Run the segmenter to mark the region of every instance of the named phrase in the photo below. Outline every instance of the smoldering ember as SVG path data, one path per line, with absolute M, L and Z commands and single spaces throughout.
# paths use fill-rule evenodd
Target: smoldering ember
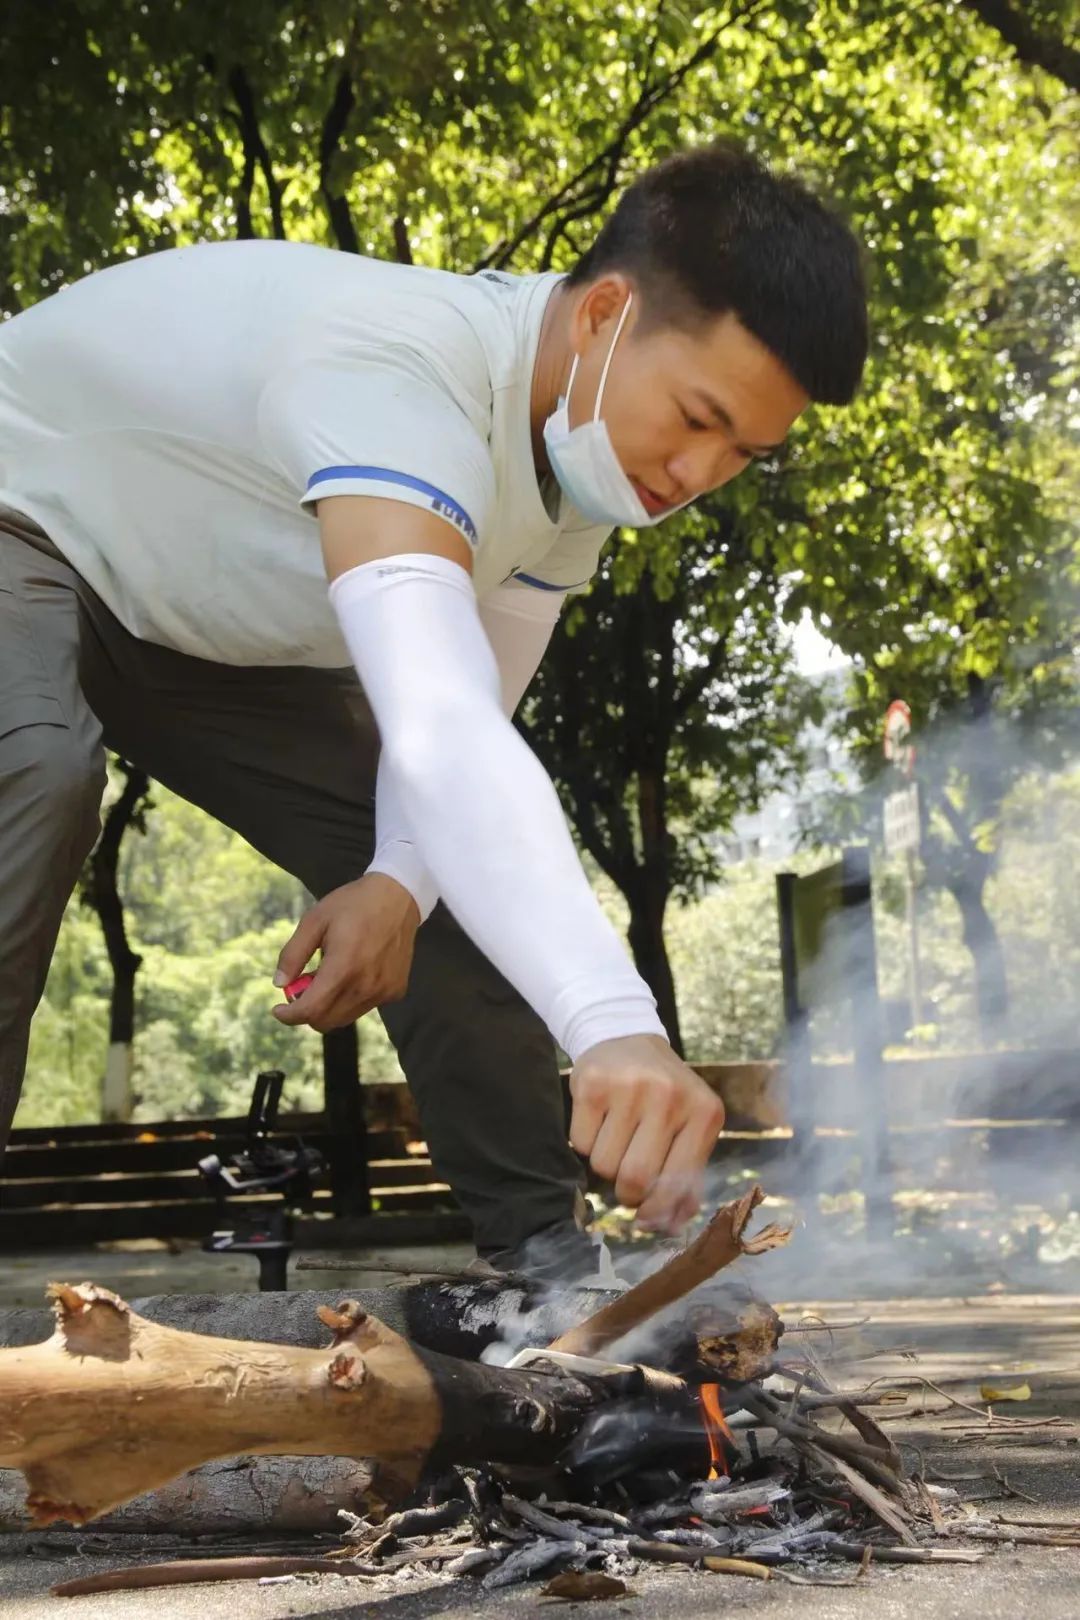
M 756 1187 L 716 1212 L 697 1239 L 626 1292 L 568 1289 L 500 1277 L 420 1280 L 403 1288 L 409 1340 L 347 1301 L 318 1309 L 328 1342 L 320 1349 L 222 1339 L 145 1320 L 113 1293 L 89 1283 L 52 1285 L 57 1327 L 51 1340 L 0 1351 L 0 1466 L 23 1471 L 33 1523 L 82 1525 L 192 1468 L 235 1453 L 286 1456 L 300 1469 L 305 1458 L 334 1455 L 370 1461 L 362 1512 L 339 1509 L 340 1531 L 271 1552 L 202 1554 L 106 1571 L 56 1585 L 58 1596 L 194 1582 L 331 1574 L 376 1584 L 412 1566 L 444 1581 L 471 1581 L 487 1591 L 542 1577 L 544 1594 L 575 1599 L 619 1595 L 644 1564 L 679 1564 L 713 1574 L 827 1585 L 868 1579 L 879 1564 L 978 1563 L 1003 1539 L 1080 1545 L 1075 1528 L 1037 1534 L 987 1521 L 890 1439 L 883 1425 L 907 1399 L 896 1387 L 836 1388 L 824 1347 L 842 1340 L 845 1328 L 792 1332 L 746 1282 L 719 1280 L 725 1267 L 787 1243 L 791 1234 L 775 1225 L 749 1230 L 763 1193 Z M 997 1421 L 1054 1430 L 1054 1418 Z

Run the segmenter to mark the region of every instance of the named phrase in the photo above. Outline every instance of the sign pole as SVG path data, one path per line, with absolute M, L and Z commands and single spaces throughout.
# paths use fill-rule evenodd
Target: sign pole
M 909 941 L 909 960 L 908 969 L 912 1024 L 916 1027 L 922 1023 L 921 977 L 919 943 L 916 878 L 916 850 L 910 847 L 906 853 L 906 907 Z
M 916 862 L 920 839 L 918 788 L 914 778 L 915 749 L 911 741 L 912 721 L 910 707 L 902 699 L 890 703 L 885 717 L 884 734 L 884 756 L 908 778 L 906 786 L 889 795 L 885 804 L 885 842 L 887 855 L 903 854 L 905 861 L 905 893 L 908 940 L 908 983 L 912 1028 L 922 1023 L 922 1005 L 916 875 Z

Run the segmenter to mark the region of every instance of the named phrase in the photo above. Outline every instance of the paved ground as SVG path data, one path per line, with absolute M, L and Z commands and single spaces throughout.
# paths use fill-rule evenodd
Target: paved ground
M 0 1256 L 0 1309 L 21 1306 L 32 1307 L 42 1305 L 49 1280 L 77 1282 L 88 1279 L 130 1298 L 169 1293 L 238 1293 L 258 1291 L 258 1266 L 253 1257 L 205 1254 L 197 1245 L 172 1246 L 155 1239 L 63 1251 L 31 1251 Z M 381 1256 L 388 1263 L 403 1266 L 465 1266 L 476 1254 L 469 1244 L 443 1244 L 436 1246 L 398 1248 Z M 369 1271 L 360 1265 L 345 1273 L 298 1272 L 294 1264 L 290 1271 L 291 1288 L 356 1288 L 379 1287 L 394 1279 L 386 1273 Z
M 869 1315 L 873 1321 L 839 1335 L 847 1354 L 873 1358 L 850 1369 L 851 1384 L 882 1375 L 892 1382 L 917 1371 L 977 1404 L 979 1381 L 1029 1382 L 1034 1399 L 1000 1410 L 1025 1416 L 1060 1415 L 1074 1420 L 1066 1430 L 980 1434 L 975 1440 L 949 1426 L 968 1416 L 929 1394 L 931 1409 L 892 1425 L 897 1439 L 919 1447 L 929 1467 L 943 1474 L 979 1476 L 960 1483 L 986 1517 L 1065 1523 L 1080 1521 L 1080 1296 L 990 1296 L 922 1301 L 806 1301 L 783 1309 L 791 1326 L 819 1311 L 834 1323 Z M 443 1615 L 533 1615 L 550 1606 L 535 1585 L 489 1595 L 466 1580 L 445 1586 L 408 1574 L 373 1585 L 331 1577 L 307 1577 L 273 1585 L 227 1584 L 60 1600 L 48 1594 L 52 1582 L 147 1557 L 171 1557 L 169 1547 L 134 1549 L 129 1539 L 96 1543 L 91 1532 L 0 1536 L 0 1618 L 40 1620 L 63 1612 L 76 1620 L 110 1620 L 137 1616 L 151 1620 L 284 1620 L 285 1616 L 361 1617 L 371 1620 L 436 1620 Z M 776 1620 L 980 1620 L 1007 1614 L 1014 1620 L 1076 1620 L 1080 1612 L 1080 1550 L 1005 1545 L 976 1566 L 882 1569 L 856 1584 L 813 1588 L 665 1568 L 647 1570 L 633 1580 L 634 1596 L 590 1605 L 596 1620 L 626 1615 L 643 1620 L 696 1620 L 724 1612 L 760 1614 Z M 919 1352 L 917 1364 L 898 1353 L 909 1347 Z M 833 1578 L 854 1580 L 849 1569 Z

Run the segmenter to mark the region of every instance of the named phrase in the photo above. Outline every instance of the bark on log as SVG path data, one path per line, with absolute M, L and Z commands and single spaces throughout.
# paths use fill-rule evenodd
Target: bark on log
M 356 1510 L 355 1496 L 369 1482 L 372 1470 L 342 1458 L 291 1457 L 285 1459 L 246 1457 L 196 1468 L 176 1483 L 139 1496 L 101 1521 L 103 1530 L 146 1531 L 168 1528 L 186 1534 L 231 1531 L 336 1529 L 338 1507 Z M 524 1344 L 543 1346 L 596 1307 L 619 1296 L 596 1290 L 554 1290 L 538 1283 L 503 1287 L 495 1280 L 464 1280 L 451 1283 L 426 1282 L 363 1292 L 362 1305 L 403 1332 L 413 1344 L 472 1360 L 498 1341 L 510 1352 Z M 781 1325 L 773 1309 L 742 1288 L 702 1291 L 664 1331 L 662 1343 L 650 1346 L 664 1366 L 692 1382 L 738 1383 L 763 1376 L 775 1352 Z M 335 1307 L 341 1297 L 321 1290 L 280 1294 L 154 1296 L 131 1303 L 133 1313 L 159 1325 L 221 1339 L 256 1341 L 312 1350 L 326 1345 L 327 1334 L 318 1310 Z M 0 1347 L 42 1346 L 54 1324 L 48 1309 L 0 1311 Z M 22 1474 L 0 1468 L 0 1526 L 21 1527 L 30 1523 Z M 687 1403 L 683 1426 L 696 1424 L 692 1398 Z
M 179 1533 L 187 1536 L 341 1532 L 340 1509 L 361 1513 L 364 1494 L 372 1484 L 373 1468 L 367 1462 L 334 1456 L 304 1457 L 236 1457 L 203 1465 L 156 1490 L 137 1497 L 95 1521 L 95 1530 L 121 1534 Z M 27 1505 L 27 1486 L 21 1471 L 0 1469 L 0 1532 L 32 1528 L 33 1521 Z
M 694 1397 L 679 1380 L 655 1374 L 649 1387 L 643 1375 L 598 1378 L 561 1371 L 548 1374 L 470 1364 L 414 1347 L 353 1305 L 319 1311 L 334 1340 L 322 1351 L 245 1343 L 179 1332 L 145 1321 L 107 1289 L 59 1284 L 51 1289 L 57 1312 L 57 1331 L 45 1345 L 0 1351 L 0 1465 L 24 1470 L 29 1487 L 27 1505 L 37 1524 L 61 1519 L 80 1524 L 203 1463 L 236 1454 L 377 1458 L 410 1485 L 425 1464 L 441 1468 L 463 1460 L 553 1466 L 592 1413 L 620 1395 L 653 1387 L 676 1404 Z
M 531 1280 L 510 1282 L 497 1278 L 413 1281 L 399 1286 L 349 1292 L 365 1311 L 416 1345 L 474 1361 L 496 1343 L 505 1347 L 506 1358 L 525 1345 L 542 1347 L 621 1296 L 615 1291 L 574 1287 L 562 1288 Z M 316 1348 L 326 1339 L 317 1315 L 319 1306 L 336 1306 L 344 1289 L 292 1290 L 283 1293 L 171 1294 L 129 1299 L 130 1308 L 145 1319 L 178 1329 L 217 1336 Z M 688 1310 L 681 1313 L 664 1345 L 672 1366 L 690 1364 L 697 1353 L 692 1338 L 733 1331 L 755 1295 L 742 1283 L 725 1282 L 702 1292 Z M 53 1312 L 45 1307 L 0 1310 L 0 1348 L 44 1342 L 54 1330 Z

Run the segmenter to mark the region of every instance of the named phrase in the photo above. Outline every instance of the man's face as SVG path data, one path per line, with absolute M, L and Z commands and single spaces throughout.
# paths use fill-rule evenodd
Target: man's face
M 695 332 L 655 323 L 642 332 L 640 295 L 636 295 L 617 342 L 600 406 L 616 455 L 651 517 L 724 485 L 756 458 L 767 459 L 811 400 L 777 358 L 730 313 L 716 318 Z M 571 397 L 571 426 L 592 418 L 600 377 L 630 286 L 620 275 L 593 284 L 575 317 L 581 358 Z

